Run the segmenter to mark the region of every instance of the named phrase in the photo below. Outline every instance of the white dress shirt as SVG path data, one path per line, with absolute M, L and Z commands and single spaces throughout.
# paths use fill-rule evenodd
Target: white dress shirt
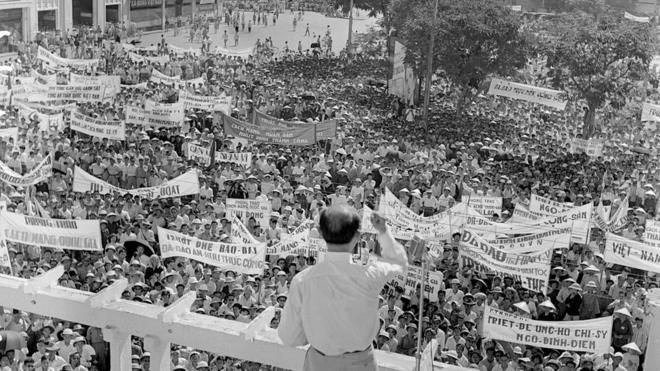
M 324 261 L 301 272 L 294 277 L 289 288 L 288 298 L 279 324 L 278 333 L 284 344 L 290 346 L 299 346 L 309 344 L 327 356 L 332 356 L 367 349 L 379 330 L 378 309 L 378 295 L 390 276 L 396 273 L 403 273 L 408 265 L 405 249 L 393 239 L 389 231 L 378 236 L 383 258 L 371 259 L 367 265 L 353 264 L 351 253 L 327 253 Z

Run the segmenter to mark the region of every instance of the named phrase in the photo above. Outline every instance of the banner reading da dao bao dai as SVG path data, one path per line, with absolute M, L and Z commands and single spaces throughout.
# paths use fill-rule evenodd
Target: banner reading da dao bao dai
M 191 170 L 158 186 L 126 190 L 112 185 L 102 180 L 97 178 L 78 167 L 74 169 L 73 191 L 82 193 L 91 192 L 97 192 L 100 194 L 109 194 L 118 193 L 122 195 L 129 194 L 143 198 L 154 199 L 159 199 L 179 197 L 190 195 L 199 194 L 200 191 L 198 178 L 196 170 Z
M 549 106 L 560 110 L 564 110 L 567 103 L 567 97 L 565 93 L 561 91 L 554 90 L 543 88 L 497 79 L 493 79 L 489 89 L 488 94 L 507 97 L 513 99 L 517 99 Z
M 262 274 L 265 267 L 265 248 L 263 244 L 230 244 L 203 240 L 163 228 L 158 228 L 158 234 L 162 258 L 175 257 L 181 257 L 194 260 L 220 268 L 224 270 L 230 270 L 242 274 Z
M 607 233 L 604 255 L 604 260 L 609 263 L 616 264 L 658 273 L 660 273 L 660 250 L 657 248 L 638 241 L 630 240 L 620 236 L 615 235 L 611 233 Z
M 269 224 L 270 213 L 272 212 L 271 204 L 268 200 L 258 199 L 251 200 L 245 199 L 226 198 L 226 209 L 227 217 L 230 219 L 235 216 L 242 220 L 245 224 L 249 218 L 254 217 L 259 223 L 262 228 L 266 228 Z
M 422 271 L 421 267 L 413 266 L 408 266 L 407 271 L 405 273 L 397 273 L 393 279 L 387 283 L 391 288 L 400 287 L 404 288 L 405 295 L 412 297 L 413 296 L 418 295 L 416 289 L 422 279 Z M 441 284 L 443 280 L 443 274 L 440 272 L 431 272 L 427 271 L 423 280 L 424 284 L 424 292 L 428 294 L 430 300 L 434 301 L 438 300 L 438 293 L 441 288 Z
M 71 120 L 70 125 L 71 129 L 85 134 L 101 138 L 105 138 L 113 140 L 125 140 L 125 122 L 121 121 L 109 121 L 96 119 L 88 116 L 77 111 L 71 111 Z
M 590 320 L 576 321 L 536 321 L 487 306 L 484 311 L 483 330 L 485 338 L 505 341 L 517 344 L 522 344 L 542 348 L 548 348 L 600 354 L 608 352 L 610 347 L 612 326 L 612 316 Z
M 282 145 L 311 145 L 315 144 L 314 125 L 301 125 L 297 127 L 285 130 L 276 128 L 275 129 L 257 126 L 247 123 L 226 115 L 222 115 L 223 117 L 225 132 L 229 135 L 240 138 L 261 143 L 277 144 Z
M 514 281 L 521 281 L 523 287 L 545 294 L 549 279 L 552 250 L 547 250 L 534 254 L 516 254 L 498 248 L 490 244 L 472 231 L 466 229 L 461 236 L 459 255 L 461 267 L 470 267 L 476 271 L 485 273 L 492 272 L 512 277 Z
M 500 214 L 502 210 L 502 197 L 484 196 L 462 196 L 462 203 L 469 203 L 470 208 L 471 207 L 482 215 L 488 216 L 492 216 L 494 214 Z
M 4 230 L 5 237 L 8 241 L 30 245 L 64 249 L 78 250 L 101 251 L 102 247 L 100 225 L 98 220 L 75 220 L 53 219 L 34 217 L 7 212 L 1 212 L 0 217 Z

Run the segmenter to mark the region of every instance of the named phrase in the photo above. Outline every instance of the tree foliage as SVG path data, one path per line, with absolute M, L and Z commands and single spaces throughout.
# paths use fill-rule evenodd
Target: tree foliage
M 476 89 L 491 75 L 509 76 L 525 64 L 528 53 L 528 44 L 524 34 L 520 32 L 520 17 L 509 8 L 488 0 L 439 1 L 437 21 L 433 20 L 434 0 L 393 0 L 392 6 L 393 24 L 407 48 L 406 61 L 412 65 L 418 74 L 425 72 L 431 32 L 436 34 L 434 49 L 433 69 L 439 68 L 443 70 L 459 94 L 459 112 L 463 103 L 472 98 Z
M 607 104 L 616 109 L 622 108 L 627 102 L 627 96 L 635 86 L 635 80 L 639 80 L 646 74 L 651 57 L 651 26 L 624 19 L 620 13 L 607 10 L 595 19 L 590 15 L 579 13 L 563 15 L 554 31 L 556 33 L 546 51 L 548 57 L 547 64 L 551 70 L 553 85 L 557 88 L 571 91 L 585 101 L 585 111 L 583 133 L 584 137 L 591 137 L 597 129 L 595 125 L 595 111 Z
M 367 11 L 369 16 L 372 17 L 382 16 L 382 23 L 387 32 L 391 25 L 389 9 L 390 9 L 390 0 L 353 0 L 353 6 L 358 9 Z M 340 8 L 344 13 L 348 13 L 350 10 L 350 6 L 351 0 L 333 0 L 335 8 Z

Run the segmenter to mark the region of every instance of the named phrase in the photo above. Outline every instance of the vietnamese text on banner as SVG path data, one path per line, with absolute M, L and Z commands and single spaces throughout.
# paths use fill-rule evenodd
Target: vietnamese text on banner
M 298 145 L 302 146 L 315 144 L 314 125 L 305 125 L 287 130 L 267 128 L 254 125 L 248 123 L 226 115 L 222 115 L 226 134 L 251 141 L 262 143 L 285 145 Z
M 601 354 L 609 351 L 611 341 L 612 323 L 612 316 L 589 320 L 575 321 L 537 321 L 500 310 L 486 305 L 483 316 L 483 334 L 485 338 L 499 340 L 517 344 L 522 344 L 540 348 L 547 348 Z
M 516 99 L 549 106 L 560 110 L 564 110 L 568 101 L 565 92 L 532 86 L 499 79 L 492 79 L 488 93 L 488 94 Z
M 110 121 L 102 120 L 90 117 L 76 110 L 77 111 L 71 111 L 71 120 L 70 125 L 71 129 L 95 137 L 121 141 L 126 139 L 125 128 L 125 121 Z
M 660 249 L 644 243 L 628 239 L 611 233 L 606 233 L 606 239 L 605 250 L 603 255 L 606 262 L 657 273 L 660 273 Z
M 7 212 L 1 212 L 0 219 L 3 225 L 6 240 L 29 245 L 63 249 L 97 251 L 102 251 L 102 244 L 100 226 L 99 220 L 78 220 L 52 219 L 42 218 Z

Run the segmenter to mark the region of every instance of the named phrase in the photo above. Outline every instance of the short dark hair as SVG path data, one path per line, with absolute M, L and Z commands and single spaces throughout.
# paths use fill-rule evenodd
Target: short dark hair
M 338 244 L 345 244 L 351 241 L 360 228 L 360 218 L 355 210 L 347 205 L 338 205 L 324 209 L 321 213 L 319 223 L 321 235 L 327 243 Z

